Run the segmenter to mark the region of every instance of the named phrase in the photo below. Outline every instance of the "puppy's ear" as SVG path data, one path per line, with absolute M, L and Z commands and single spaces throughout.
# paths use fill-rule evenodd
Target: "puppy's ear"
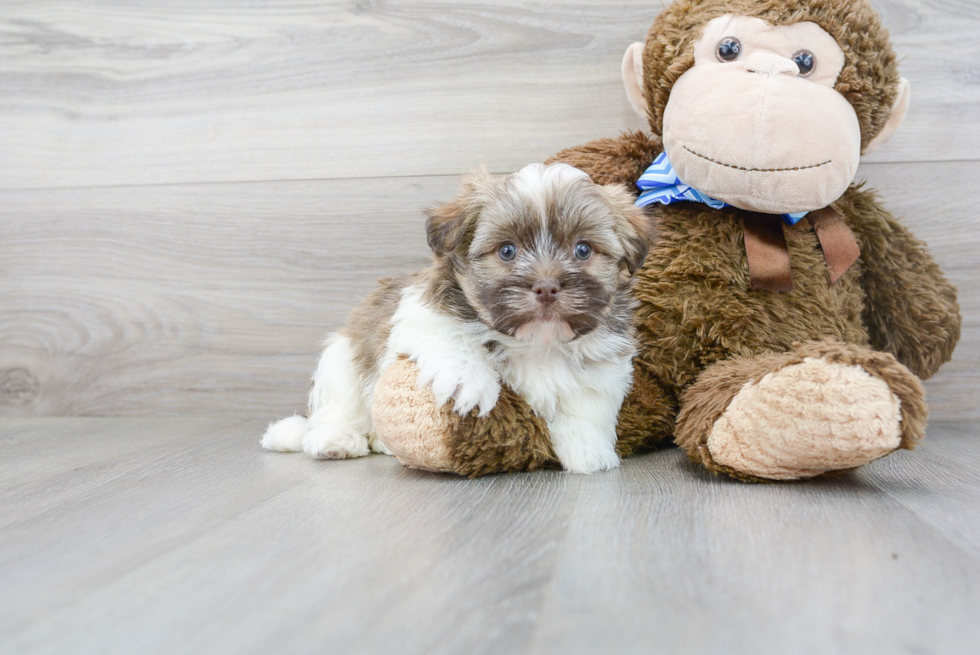
M 642 266 L 655 235 L 655 227 L 651 218 L 639 207 L 635 206 L 633 196 L 624 185 L 614 184 L 597 187 L 600 193 L 613 210 L 615 218 L 615 229 L 625 252 L 623 262 L 631 276 Z
M 464 177 L 460 194 L 451 201 L 425 211 L 427 239 L 429 246 L 438 257 L 458 249 L 463 245 L 468 228 L 475 222 L 482 208 L 487 187 L 492 183 L 493 179 L 486 168 L 482 167 Z

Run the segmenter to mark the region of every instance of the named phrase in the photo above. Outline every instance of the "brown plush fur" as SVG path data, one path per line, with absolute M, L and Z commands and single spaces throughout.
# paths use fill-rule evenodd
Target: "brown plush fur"
M 843 206 L 856 219 L 850 222 L 861 247 L 863 260 L 867 262 L 861 282 L 866 297 L 863 321 L 868 327 L 871 344 L 877 349 L 893 354 L 914 373 L 924 380 L 932 377 L 945 362 L 949 361 L 961 334 L 961 320 L 956 290 L 945 278 L 942 271 L 931 255 L 926 244 L 912 234 L 876 202 L 873 192 L 860 192 L 846 197 L 852 201 Z
M 929 377 L 950 357 L 961 332 L 956 290 L 946 279 L 924 245 L 879 205 L 873 192 L 854 185 L 834 205 L 856 237 L 862 257 L 833 285 L 815 232 L 807 220 L 783 228 L 790 253 L 794 288 L 786 293 L 750 289 L 742 224 L 743 211 L 733 208 L 716 210 L 692 201 L 648 208 L 659 225 L 659 237 L 636 277 L 634 292 L 641 305 L 636 317 L 640 350 L 634 362 L 634 385 L 620 412 L 618 453 L 624 457 L 675 439 L 693 458 L 713 470 L 744 478 L 752 477 L 715 465 L 703 447 L 712 423 L 746 381 L 810 355 L 862 366 L 868 373 L 885 381 L 902 403 L 902 447 L 910 448 L 923 436 L 927 413 L 922 388 L 915 376 Z M 812 20 L 834 37 L 845 52 L 845 65 L 836 87 L 856 110 L 865 146 L 885 124 L 894 101 L 898 76 L 887 34 L 865 0 L 674 0 L 657 19 L 649 34 L 644 58 L 647 95 L 651 100 L 651 126 L 658 134 L 672 83 L 694 63 L 690 47 L 706 21 L 726 13 L 754 15 L 776 25 Z M 526 444 L 538 443 L 535 427 L 516 435 L 509 417 L 527 411 L 509 405 L 498 419 L 496 409 L 485 419 L 455 426 L 454 440 L 465 444 L 442 468 L 468 474 L 527 468 L 541 461 Z M 633 184 L 662 149 L 659 138 L 632 131 L 616 139 L 603 139 L 560 152 L 553 158 L 585 170 L 599 183 Z
M 476 477 L 496 472 L 531 471 L 543 468 L 561 468 L 551 445 L 547 425 L 543 419 L 536 415 L 522 398 L 509 388 L 504 386 L 489 421 L 477 417 L 475 410 L 465 418 L 446 410 L 446 424 L 455 472 L 466 477 Z

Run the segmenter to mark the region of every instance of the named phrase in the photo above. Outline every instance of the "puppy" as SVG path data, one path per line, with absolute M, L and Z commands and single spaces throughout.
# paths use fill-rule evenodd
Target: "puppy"
M 565 164 L 533 164 L 500 179 L 480 171 L 467 178 L 457 199 L 428 212 L 427 235 L 435 259 L 430 267 L 414 275 L 381 281 L 379 289 L 353 314 L 346 328 L 328 338 L 313 379 L 308 418 L 293 416 L 270 425 L 261 442 L 265 448 L 278 451 L 304 451 L 314 457 L 332 459 L 360 457 L 372 451 L 388 453 L 371 424 L 372 392 L 382 372 L 402 354 L 418 364 L 418 384 L 430 386 L 439 405 L 453 401 L 455 412 L 488 414 L 494 406 L 503 383 L 509 385 L 547 422 L 554 451 L 567 471 L 584 474 L 614 468 L 620 463 L 615 451 L 617 414 L 631 385 L 634 336 L 631 324 L 631 278 L 647 254 L 650 225 L 624 187 L 595 185 L 585 173 Z

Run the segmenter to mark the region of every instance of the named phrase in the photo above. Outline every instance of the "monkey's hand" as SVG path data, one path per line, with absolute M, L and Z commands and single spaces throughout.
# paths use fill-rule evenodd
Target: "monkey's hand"
M 403 465 L 426 470 L 453 473 L 469 477 L 507 471 L 523 471 L 558 466 L 558 460 L 550 443 L 547 425 L 520 396 L 505 386 L 501 389 L 496 403 L 487 416 L 479 416 L 476 409 L 462 416 L 446 405 L 438 405 L 431 388 L 419 384 L 419 366 L 403 357 L 387 368 L 376 385 L 373 396 L 372 417 L 378 438 Z
M 628 131 L 614 139 L 608 138 L 595 140 L 582 145 L 562 150 L 544 163 L 549 164 L 562 162 L 587 172 L 595 183 L 604 185 L 611 184 L 622 184 L 637 192 L 635 183 L 646 169 L 663 149 L 662 143 L 658 137 L 649 136 L 641 132 Z
M 949 361 L 960 336 L 961 324 L 956 288 L 948 281 L 924 243 L 910 232 L 876 202 L 871 193 L 861 191 L 853 195 L 850 223 L 861 245 L 861 258 L 864 265 L 863 286 L 867 298 L 863 316 L 873 345 L 878 350 L 892 353 L 903 364 L 922 379 L 932 377 L 943 363 Z

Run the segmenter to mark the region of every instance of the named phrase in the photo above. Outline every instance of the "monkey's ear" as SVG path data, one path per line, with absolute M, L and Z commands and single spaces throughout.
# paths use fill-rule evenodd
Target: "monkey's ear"
M 879 133 L 872 139 L 864 150 L 862 154 L 867 155 L 877 150 L 891 138 L 901 125 L 906 115 L 910 102 L 910 85 L 907 79 L 900 77 L 898 92 L 890 117 Z
M 655 232 L 653 221 L 640 207 L 635 206 L 632 194 L 621 184 L 599 186 L 600 192 L 613 209 L 616 221 L 615 229 L 624 250 L 623 262 L 631 276 L 641 267 L 645 259 Z
M 637 42 L 630 45 L 625 52 L 622 63 L 622 76 L 627 96 L 631 106 L 640 117 L 646 119 L 648 118 L 648 104 L 643 91 L 643 55 L 645 44 Z
M 437 207 L 425 210 L 427 239 L 429 246 L 438 257 L 458 249 L 463 243 L 467 228 L 476 220 L 481 208 L 481 192 L 492 182 L 493 178 L 486 169 L 482 167 L 464 178 L 461 193 L 454 199 Z

